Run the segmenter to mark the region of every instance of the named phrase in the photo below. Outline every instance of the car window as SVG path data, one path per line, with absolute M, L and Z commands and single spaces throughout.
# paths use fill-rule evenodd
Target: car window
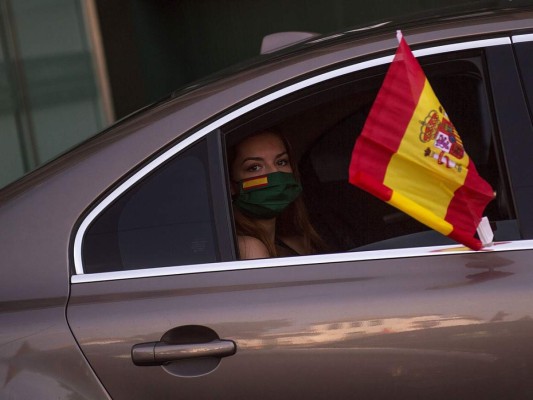
M 339 75 L 286 93 L 227 120 L 224 124 L 214 124 L 195 134 L 200 139 L 206 135 L 203 131 L 211 133 L 135 183 L 95 217 L 82 235 L 81 260 L 77 265 L 77 272 L 92 273 L 199 264 L 235 260 L 238 239 L 234 227 L 233 208 L 224 201 L 231 197 L 229 169 L 222 162 L 230 148 L 245 137 L 263 129 L 273 127 L 289 140 L 293 159 L 303 188 L 302 198 L 315 231 L 325 244 L 318 253 L 328 253 L 431 246 L 455 243 L 396 209 L 348 183 L 348 167 L 353 147 L 384 78 L 388 65 L 380 61 L 376 66 Z M 489 80 L 482 48 L 462 52 L 428 56 L 420 59 L 429 81 L 458 131 L 481 176 L 488 181 L 497 193 L 496 199 L 489 204 L 486 213 L 492 223 L 496 241 L 520 239 L 497 122 L 493 116 Z M 226 147 L 209 146 L 208 138 L 221 140 Z M 217 162 L 209 162 L 209 157 L 216 153 Z
M 272 125 L 288 139 L 296 156 L 305 202 L 313 225 L 331 251 L 370 250 L 439 245 L 456 243 L 450 239 L 428 228 L 407 215 L 358 188 L 348 183 L 348 168 L 354 143 L 362 129 L 387 69 L 382 66 L 369 69 L 347 77 L 311 88 L 293 96 L 282 105 L 271 106 L 271 110 L 266 109 L 249 123 L 228 131 L 228 145 L 239 140 L 249 132 L 256 131 Z M 486 208 L 486 213 L 493 225 L 497 240 L 519 239 L 519 235 L 509 191 L 508 182 L 496 127 L 492 117 L 482 51 L 475 51 L 451 55 L 427 57 L 421 61 L 432 87 L 455 125 L 471 158 L 481 176 L 488 181 L 497 193 L 497 198 Z
M 183 152 L 150 175 L 120 197 L 115 202 L 96 218 L 87 231 L 83 245 L 83 260 L 86 273 L 104 272 L 213 262 L 218 260 L 209 183 L 206 141 L 202 140 Z
M 526 94 L 531 115 L 533 115 L 533 75 L 531 72 L 533 69 L 533 41 L 528 41 L 526 42 L 519 42 L 515 44 L 515 50 L 518 61 L 518 64 L 525 91 L 525 95 Z M 533 36 L 529 35 L 530 36 L 529 40 L 533 40 Z

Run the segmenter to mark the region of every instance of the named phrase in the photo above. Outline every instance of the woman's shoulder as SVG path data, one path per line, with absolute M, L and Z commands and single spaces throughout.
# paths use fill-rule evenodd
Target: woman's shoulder
M 254 237 L 250 236 L 244 236 L 238 235 L 238 241 L 240 256 L 241 259 L 249 259 L 266 258 L 270 257 L 268 250 L 264 243 L 260 240 Z

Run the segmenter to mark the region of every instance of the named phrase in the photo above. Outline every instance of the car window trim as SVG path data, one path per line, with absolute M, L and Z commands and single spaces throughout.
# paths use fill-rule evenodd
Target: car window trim
M 511 38 L 513 43 L 520 43 L 533 41 L 533 34 L 524 34 L 522 35 L 515 35 Z
M 97 216 L 128 189 L 156 168 L 167 161 L 182 150 L 231 121 L 266 104 L 302 89 L 338 77 L 355 72 L 390 63 L 395 55 L 391 54 L 365 61 L 359 62 L 305 79 L 275 91 L 253 101 L 225 115 L 187 137 L 156 158 L 146 164 L 121 184 L 100 202 L 85 216 L 78 228 L 74 239 L 73 256 L 75 273 L 70 282 L 75 283 L 80 281 L 79 276 L 85 275 L 82 260 L 82 251 L 83 239 L 88 228 Z M 413 52 L 416 57 L 480 48 L 505 45 L 511 45 L 511 37 L 502 37 L 455 43 L 415 50 Z M 144 276 L 154 276 L 148 271 L 155 271 L 157 267 L 143 270 L 132 270 L 106 273 L 86 274 L 87 277 L 105 274 L 130 275 L 137 278 L 140 271 L 145 271 Z M 368 256 L 367 252 L 360 253 L 347 253 L 350 257 L 345 261 L 357 261 Z M 179 266 L 179 268 L 190 271 L 203 272 L 199 264 Z M 313 257 L 306 263 L 323 263 L 319 256 L 306 256 L 301 258 Z M 384 258 L 381 254 L 388 250 L 380 250 L 376 259 Z M 229 263 L 249 263 L 249 261 L 235 261 Z M 334 254 L 326 255 L 330 260 Z M 85 282 L 90 281 L 90 278 L 82 280 Z M 175 267 L 162 267 L 170 269 Z
M 232 216 L 227 211 L 231 206 L 229 194 L 227 178 L 225 172 L 225 147 L 223 143 L 223 136 L 219 128 L 207 135 L 207 146 L 209 167 L 209 190 L 211 195 L 210 201 L 213 215 L 213 220 L 215 228 L 217 241 L 216 247 L 218 256 L 220 261 L 233 261 L 236 257 L 236 250 L 234 246 L 233 233 L 233 225 Z M 215 201 L 211 200 L 212 199 L 218 199 Z
M 507 241 L 494 243 L 493 246 L 478 251 L 474 251 L 460 244 L 398 249 L 335 253 L 320 255 L 316 255 L 270 258 L 202 264 L 171 266 L 124 271 L 118 271 L 75 275 L 71 276 L 71 283 L 76 284 L 153 277 L 232 271 L 295 266 L 329 264 L 343 262 L 356 262 L 378 260 L 435 256 L 441 256 L 490 253 L 529 250 L 533 249 L 533 240 L 519 240 L 517 241 Z

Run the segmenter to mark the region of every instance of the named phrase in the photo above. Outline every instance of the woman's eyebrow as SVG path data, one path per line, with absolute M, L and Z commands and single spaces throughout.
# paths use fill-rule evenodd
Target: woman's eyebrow
M 248 161 L 263 161 L 263 158 L 259 157 L 248 157 L 242 160 L 241 165 Z
M 241 165 L 248 161 L 263 161 L 265 160 L 261 157 L 246 157 L 241 163 Z M 280 153 L 275 156 L 275 159 L 277 159 L 281 157 L 289 155 L 287 151 L 283 151 L 285 152 Z

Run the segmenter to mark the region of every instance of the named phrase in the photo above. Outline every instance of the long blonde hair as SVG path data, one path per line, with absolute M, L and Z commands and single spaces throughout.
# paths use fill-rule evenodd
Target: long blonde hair
M 305 254 L 311 254 L 323 251 L 325 247 L 324 243 L 310 222 L 308 215 L 302 196 L 299 196 L 296 200 L 289 205 L 276 219 L 276 228 L 275 237 L 282 236 L 302 236 Z M 254 237 L 262 242 L 267 248 L 270 257 L 277 257 L 278 253 L 276 248 L 276 244 L 268 234 L 254 218 L 244 214 L 235 205 L 233 208 L 236 231 L 237 235 Z M 289 156 L 289 161 L 295 178 L 300 182 L 300 177 L 296 166 L 291 155 L 292 151 L 289 142 L 281 133 L 274 129 L 268 129 L 254 134 L 272 133 L 279 137 L 282 141 Z M 235 149 L 239 146 L 240 141 L 228 151 L 228 165 L 232 166 L 237 154 Z

